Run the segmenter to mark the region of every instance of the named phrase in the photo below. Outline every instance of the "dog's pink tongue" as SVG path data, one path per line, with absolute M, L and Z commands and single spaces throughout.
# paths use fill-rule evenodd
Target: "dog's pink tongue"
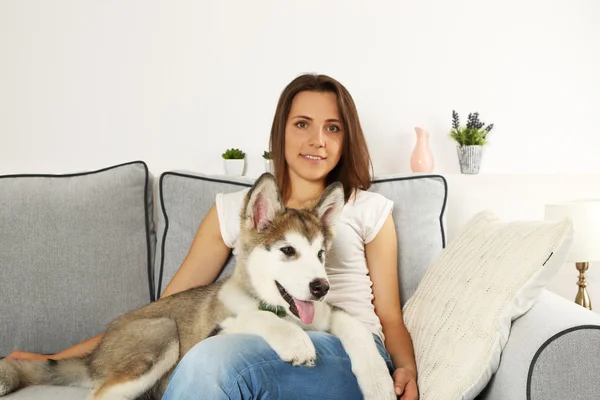
M 307 301 L 303 301 L 293 298 L 300 318 L 303 323 L 308 324 L 312 323 L 314 316 L 314 303 Z

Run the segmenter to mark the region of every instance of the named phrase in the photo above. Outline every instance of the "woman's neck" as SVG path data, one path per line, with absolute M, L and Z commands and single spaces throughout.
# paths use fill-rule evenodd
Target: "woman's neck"
M 291 208 L 301 208 L 308 202 L 318 200 L 325 188 L 325 181 L 317 181 L 313 182 L 296 179 L 291 179 L 289 196 L 286 201 L 286 207 Z

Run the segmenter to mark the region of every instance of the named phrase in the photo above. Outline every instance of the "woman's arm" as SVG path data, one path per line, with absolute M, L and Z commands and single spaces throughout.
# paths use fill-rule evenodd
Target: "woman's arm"
M 218 216 L 215 205 L 213 205 L 199 226 L 188 253 L 182 264 L 160 297 L 162 298 L 170 295 L 196 286 L 207 285 L 214 281 L 225 263 L 230 252 L 230 248 L 224 243 L 221 233 Z
M 18 350 L 14 351 L 5 358 L 10 359 L 17 359 L 35 361 L 45 361 L 49 359 L 59 360 L 60 359 L 74 357 L 81 357 L 89 353 L 97 346 L 104 334 L 102 333 L 94 337 L 86 340 L 82 342 L 53 355 L 42 354 L 19 351 Z
M 225 244 L 221 236 L 220 227 L 215 205 L 213 205 L 200 224 L 187 255 L 182 264 L 160 297 L 162 298 L 195 286 L 206 285 L 212 283 L 227 260 L 230 250 Z M 13 352 L 6 358 L 15 359 L 23 359 L 41 361 L 48 359 L 60 359 L 72 357 L 80 357 L 90 353 L 97 346 L 104 334 L 100 334 L 53 355 L 47 355 L 18 351 Z
M 380 319 L 385 337 L 385 345 L 391 357 L 396 369 L 394 380 L 396 384 L 401 384 L 404 391 L 401 399 L 417 399 L 417 370 L 412 341 L 403 321 L 400 300 L 400 295 L 398 283 L 397 260 L 397 237 L 393 218 L 390 213 L 375 239 L 365 245 L 366 258 L 371 280 L 373 284 L 373 290 L 375 311 Z

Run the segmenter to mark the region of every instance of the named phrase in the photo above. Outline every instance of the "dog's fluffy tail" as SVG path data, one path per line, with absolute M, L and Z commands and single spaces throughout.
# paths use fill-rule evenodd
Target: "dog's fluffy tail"
M 7 394 L 24 387 L 32 385 L 49 385 L 70 386 L 91 387 L 91 382 L 87 358 L 71 358 L 60 360 L 51 360 L 40 362 L 21 360 L 10 360 L 6 359 L 0 360 L 0 396 Z

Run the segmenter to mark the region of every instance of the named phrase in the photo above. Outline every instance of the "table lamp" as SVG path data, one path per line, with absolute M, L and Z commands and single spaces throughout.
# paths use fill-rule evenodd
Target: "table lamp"
M 567 262 L 574 262 L 579 273 L 579 278 L 577 285 L 579 286 L 575 301 L 579 305 L 591 310 L 591 302 L 586 288 L 587 284 L 585 274 L 591 261 L 600 261 L 600 199 L 585 199 L 551 204 L 547 204 L 545 208 L 545 220 L 558 220 L 568 216 L 572 219 L 574 233 L 572 246 L 569 254 L 567 258 Z

